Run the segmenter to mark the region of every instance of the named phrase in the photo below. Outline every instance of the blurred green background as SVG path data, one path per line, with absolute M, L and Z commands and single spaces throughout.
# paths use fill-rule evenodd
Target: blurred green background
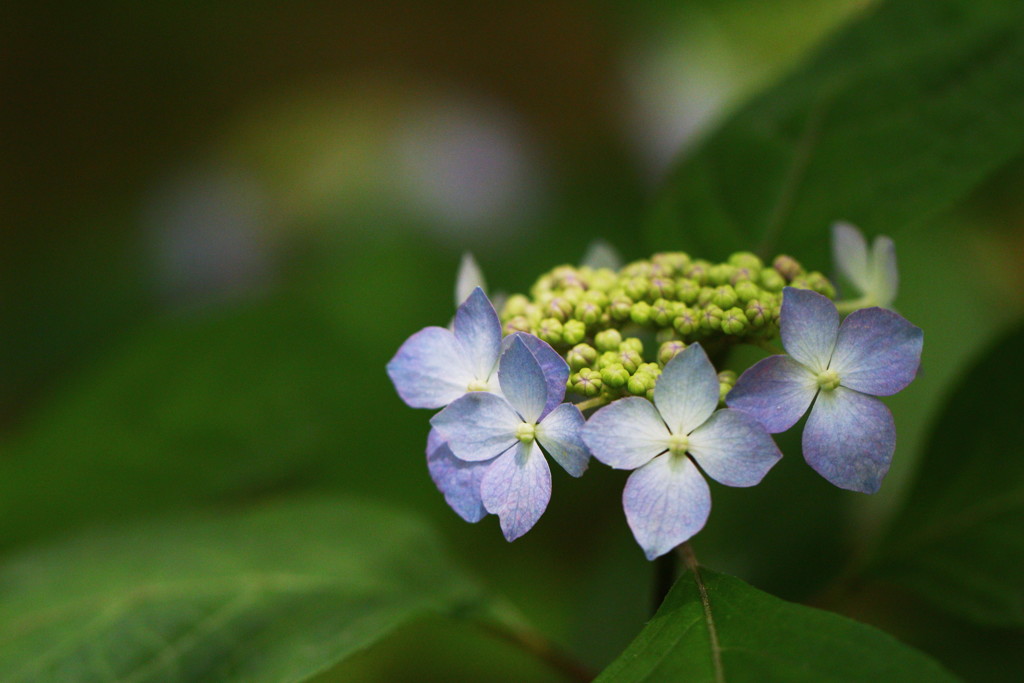
M 451 317 L 456 264 L 465 249 L 474 252 L 494 290 L 524 291 L 542 271 L 580 258 L 591 239 L 605 238 L 630 259 L 681 246 L 649 243 L 640 228 L 649 200 L 673 158 L 748 96 L 778 77 L 846 19 L 869 7 L 863 0 L 630 2 L 428 3 L 392 2 L 18 4 L 0 29 L 0 77 L 5 95 L 0 184 L 0 307 L 0 550 L 7 553 L 87 527 L 186 509 L 222 509 L 309 492 L 348 493 L 394 502 L 434 521 L 453 552 L 494 590 L 511 598 L 538 627 L 597 667 L 620 653 L 648 616 L 651 569 L 629 534 L 618 501 L 625 474 L 596 465 L 579 483 L 556 472 L 551 507 L 533 532 L 510 546 L 492 517 L 473 527 L 452 514 L 427 477 L 423 454 L 428 414 L 405 408 L 386 379 L 384 365 L 408 334 Z M 912 388 L 890 401 L 901 434 L 893 470 L 881 493 L 872 499 L 833 489 L 802 464 L 795 440 L 783 441 L 788 457 L 756 491 L 713 488 L 715 511 L 695 546 L 702 562 L 788 599 L 812 600 L 897 502 L 943 400 L 968 362 L 1024 313 L 1024 206 L 1020 163 L 1007 167 L 954 212 L 896 239 L 903 286 L 896 308 L 926 331 L 924 374 Z M 323 676 L 323 680 L 495 680 L 559 680 L 524 655 L 459 623 L 435 618 L 410 625 Z M 860 615 L 928 648 L 919 625 L 890 611 L 857 608 Z

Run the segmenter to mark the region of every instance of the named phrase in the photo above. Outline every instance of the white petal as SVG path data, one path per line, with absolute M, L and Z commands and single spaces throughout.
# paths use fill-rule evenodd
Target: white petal
M 719 381 L 714 368 L 700 344 L 692 344 L 669 361 L 655 383 L 654 403 L 671 432 L 675 434 L 687 434 L 704 422 L 715 411 L 719 398 Z
M 637 397 L 626 397 L 600 409 L 586 421 L 583 431 L 583 439 L 593 455 L 602 462 L 616 469 L 634 469 L 643 465 L 668 448 L 669 432 L 655 407 L 647 400 Z
M 482 392 L 470 392 L 455 401 L 431 419 L 431 424 L 457 457 L 470 462 L 488 460 L 501 454 L 516 443 L 516 429 L 522 421 L 506 400 L 498 395 Z
M 465 252 L 462 256 L 455 286 L 455 304 L 457 308 L 473 293 L 474 289 L 479 288 L 486 294 L 487 286 L 481 269 L 470 252 Z
M 545 511 L 551 496 L 551 476 L 548 464 L 536 443 L 521 443 L 500 457 L 489 467 L 482 480 L 481 493 L 486 511 L 499 516 L 502 530 L 507 540 L 512 541 L 529 531 Z
M 858 294 L 866 294 L 871 287 L 872 281 L 872 270 L 869 266 L 867 244 L 861 232 L 851 224 L 839 222 L 834 224 L 832 228 L 832 243 L 833 261 L 838 272 L 858 288 Z
M 647 559 L 652 560 L 668 552 L 690 538 L 703 528 L 710 511 L 710 492 L 706 482 L 689 457 L 666 454 L 656 458 L 630 475 L 623 493 L 623 504 L 628 523 L 638 543 L 644 549 Z
M 688 451 L 704 471 L 715 480 L 728 486 L 747 487 L 759 483 L 774 464 L 778 462 L 782 455 L 770 435 L 756 418 L 744 412 L 726 409 L 717 411 L 713 416 L 690 435 Z
M 536 438 L 540 444 L 554 460 L 560 464 L 571 476 L 578 477 L 584 473 L 589 463 L 590 454 L 581 436 L 585 421 L 579 409 L 572 404 L 564 403 L 558 406 L 537 425 Z
M 884 236 L 877 236 L 872 247 L 871 281 L 872 297 L 876 305 L 885 308 L 889 307 L 895 299 L 898 291 L 899 278 L 894 244 L 891 238 Z

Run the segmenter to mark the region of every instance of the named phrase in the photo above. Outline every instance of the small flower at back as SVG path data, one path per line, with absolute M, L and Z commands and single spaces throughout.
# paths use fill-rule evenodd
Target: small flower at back
M 897 314 L 879 307 L 860 309 L 847 316 L 841 325 L 835 305 L 827 298 L 809 290 L 785 288 L 780 318 L 782 343 L 789 356 L 777 355 L 761 360 L 743 374 L 725 399 L 730 407 L 753 414 L 772 433 L 782 432 L 794 425 L 813 403 L 802 437 L 804 458 L 818 472 L 837 487 L 867 493 L 877 492 L 889 467 L 895 447 L 895 427 L 890 410 L 874 396 L 887 396 L 899 392 L 915 378 L 919 366 L 923 340 L 923 331 Z
M 833 225 L 832 230 L 833 259 L 839 274 L 845 278 L 855 287 L 862 298 L 861 303 L 863 307 L 874 306 L 890 308 L 896 296 L 898 288 L 898 274 L 894 243 L 889 237 L 883 236 L 876 237 L 869 253 L 865 238 L 857 228 L 852 225 L 840 222 Z
M 782 456 L 770 436 L 755 418 L 736 410 L 715 410 L 719 400 L 719 378 L 701 346 L 695 342 L 668 362 L 655 384 L 653 402 L 637 397 L 623 398 L 597 411 L 587 422 L 582 436 L 595 458 L 617 469 L 632 469 L 623 494 L 623 503 L 629 527 L 649 560 L 665 554 L 697 533 L 704 526 L 710 511 L 710 490 L 697 465 L 710 477 L 728 486 L 745 487 L 756 485 Z
M 527 335 L 512 335 L 511 341 L 502 355 L 497 372 L 502 395 L 479 392 L 465 394 L 432 418 L 431 424 L 457 458 L 472 463 L 486 463 L 487 467 L 480 480 L 481 501 L 486 511 L 499 516 L 502 529 L 507 541 L 515 540 L 532 528 L 547 507 L 551 493 L 551 473 L 541 447 L 572 476 L 580 477 L 589 463 L 589 454 L 580 436 L 584 420 L 578 408 L 565 402 L 550 408 L 549 383 L 541 364 L 526 343 Z M 556 403 L 564 396 L 566 380 L 562 377 Z

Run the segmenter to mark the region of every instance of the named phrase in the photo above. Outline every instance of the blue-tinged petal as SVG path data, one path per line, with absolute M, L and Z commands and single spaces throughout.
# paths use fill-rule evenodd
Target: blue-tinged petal
M 487 514 L 481 499 L 481 481 L 491 461 L 469 462 L 456 458 L 435 430 L 431 430 L 428 440 L 427 452 L 427 463 L 430 476 L 450 507 L 467 522 L 476 523 Z
M 813 291 L 788 287 L 783 290 L 783 301 L 780 314 L 780 325 L 782 342 L 785 349 L 793 358 L 817 373 L 826 370 L 834 347 L 839 327 L 839 316 L 835 306 L 829 299 Z
M 880 400 L 840 386 L 832 392 L 821 391 L 812 409 L 803 433 L 803 453 L 808 464 L 831 483 L 841 488 L 867 493 L 875 493 L 888 470 L 895 447 L 895 425 L 890 411 Z
M 473 371 L 467 362 L 461 346 L 450 331 L 439 327 L 428 327 L 410 336 L 387 365 L 387 371 L 399 395 L 408 406 L 416 408 L 439 408 L 450 403 L 465 393 L 470 383 L 474 381 Z
M 833 261 L 838 272 L 857 288 L 857 294 L 866 294 L 870 288 L 873 280 L 872 268 L 869 262 L 867 243 L 859 230 L 855 227 L 847 223 L 835 223 L 832 228 L 832 241 Z
M 630 475 L 623 493 L 623 504 L 629 526 L 649 561 L 663 555 L 690 538 L 702 529 L 709 515 L 711 503 L 708 485 L 692 461 L 687 456 L 666 454 L 656 458 Z
M 788 357 L 779 355 L 762 359 L 743 373 L 725 399 L 729 407 L 751 414 L 771 433 L 783 432 L 793 426 L 808 409 L 818 389 L 816 377 L 810 370 Z
M 507 541 L 513 541 L 531 529 L 545 511 L 551 496 L 551 473 L 545 458 L 535 442 L 520 443 L 518 447 L 511 449 L 489 466 L 483 478 L 481 488 L 482 500 L 487 511 L 499 516 L 501 528 Z
M 872 292 L 874 303 L 881 307 L 889 307 L 895 299 L 898 291 L 898 271 L 894 244 L 890 237 L 884 236 L 877 236 L 872 247 Z
M 645 399 L 637 397 L 626 397 L 600 409 L 586 421 L 583 431 L 583 439 L 593 455 L 602 462 L 616 469 L 634 469 L 640 467 L 668 448 L 670 433 L 654 405 Z
M 571 404 L 563 403 L 557 407 L 537 425 L 536 439 L 552 458 L 557 462 L 572 476 L 579 477 L 585 472 L 589 463 L 590 453 L 582 439 L 582 430 L 586 421 L 577 407 Z
M 919 367 L 923 341 L 923 331 L 892 311 L 880 308 L 868 308 L 854 311 L 842 322 L 830 367 L 838 373 L 841 385 L 868 394 L 880 396 L 892 395 L 906 387 L 916 376 Z
M 563 401 L 567 382 L 570 372 L 568 364 L 563 357 L 548 344 L 535 335 L 522 332 L 517 332 L 504 338 L 503 344 L 506 349 L 514 339 L 520 339 L 533 354 L 540 365 L 545 378 L 547 389 L 547 397 L 542 417 L 552 410 Z
M 478 286 L 457 310 L 454 325 L 454 334 L 462 346 L 468 359 L 468 364 L 477 380 L 485 382 L 493 372 L 501 351 L 501 325 L 496 311 L 482 290 Z
M 725 485 L 739 487 L 746 487 L 756 485 L 782 456 L 774 441 L 762 425 L 751 415 L 735 410 L 718 410 L 690 435 L 688 451 L 708 476 Z
M 525 422 L 536 423 L 543 412 L 547 399 L 547 385 L 541 366 L 521 338 L 516 338 L 509 344 L 507 349 L 502 353 L 498 371 L 499 382 L 502 393 Z
M 617 271 L 622 267 L 622 258 L 616 249 L 606 241 L 601 239 L 597 239 L 590 242 L 580 263 L 580 267 L 588 267 L 595 270 L 605 268 Z
M 468 299 L 475 289 L 479 288 L 486 294 L 487 286 L 482 271 L 470 252 L 465 252 L 461 259 L 455 287 L 455 306 L 459 306 Z
M 457 458 L 472 462 L 488 460 L 499 455 L 516 443 L 516 429 L 522 421 L 506 400 L 500 396 L 484 392 L 473 392 L 464 395 L 431 418 L 431 424 L 449 446 Z
M 692 344 L 669 361 L 658 378 L 654 390 L 654 403 L 673 434 L 687 434 L 704 422 L 714 412 L 719 400 L 719 381 L 714 368 L 700 344 Z

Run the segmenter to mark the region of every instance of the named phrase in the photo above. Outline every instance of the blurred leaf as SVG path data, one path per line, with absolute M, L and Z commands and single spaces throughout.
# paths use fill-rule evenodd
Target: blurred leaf
M 1024 135 L 1024 5 L 1014 0 L 890 0 L 871 10 L 832 39 L 802 68 L 742 108 L 674 171 L 653 211 L 649 227 L 650 242 L 661 249 L 683 246 L 711 259 L 736 250 L 793 251 L 809 261 L 826 256 L 826 228 L 837 219 L 851 221 L 870 234 L 892 233 L 908 225 L 919 224 L 950 206 L 1021 151 Z
M 786 602 L 757 590 L 739 580 L 701 568 L 698 574 L 689 570 L 678 581 L 653 619 L 620 657 L 597 679 L 602 682 L 649 681 L 827 681 L 956 681 L 934 661 L 880 631 L 835 614 Z
M 1024 421 L 1019 413 L 1024 405 L 1024 365 L 1018 360 L 1024 347 L 1024 327 L 1019 327 L 1003 339 L 970 370 L 949 399 L 924 452 L 917 481 L 880 552 L 876 572 L 911 587 L 943 607 L 986 624 L 1024 626 Z
M 447 562 L 432 531 L 416 520 L 375 505 L 347 500 L 324 500 L 267 507 L 246 513 L 164 520 L 105 533 L 95 533 L 23 553 L 0 566 L 0 679 L 6 682 L 215 680 L 220 681 L 300 681 L 376 641 L 405 620 L 420 614 L 464 609 L 480 600 L 476 587 Z

